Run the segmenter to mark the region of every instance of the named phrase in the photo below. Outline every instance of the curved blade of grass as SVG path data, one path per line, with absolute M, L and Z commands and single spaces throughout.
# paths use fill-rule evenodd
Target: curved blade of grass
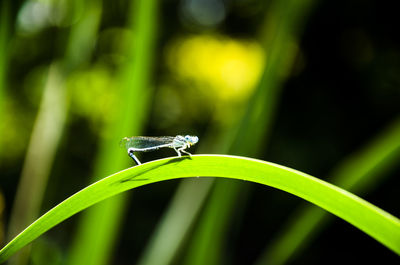
M 118 172 L 91 185 L 70 197 L 45 214 L 15 238 L 0 251 L 0 262 L 4 262 L 7 258 L 24 246 L 51 228 L 69 217 L 86 208 L 103 200 L 127 190 L 160 181 L 197 176 L 211 176 L 235 179 L 267 185 L 282 190 L 300 197 L 320 207 L 345 220 L 371 236 L 396 253 L 400 255 L 400 220 L 379 208 L 356 196 L 344 190 L 326 182 L 296 170 L 264 161 L 241 157 L 216 155 L 194 156 L 190 159 L 180 158 L 168 158 L 147 163 Z
M 398 163 L 400 156 L 400 117 L 379 135 L 379 136 L 339 165 L 330 175 L 331 182 L 349 191 L 364 194 L 378 186 L 378 184 L 384 181 L 386 173 L 392 169 L 398 167 Z M 328 224 L 331 219 L 326 213 L 319 208 L 302 205 L 289 219 L 286 225 L 283 225 L 282 230 L 277 232 L 277 238 L 268 245 L 255 264 L 259 265 L 268 264 L 285 264 L 303 249 L 307 247 Z

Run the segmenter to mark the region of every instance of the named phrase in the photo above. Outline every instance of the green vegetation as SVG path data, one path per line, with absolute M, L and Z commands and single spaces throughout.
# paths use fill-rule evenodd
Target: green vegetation
M 398 202 L 400 146 L 400 64 L 400 43 L 394 26 L 398 19 L 395 6 L 374 1 L 338 3 L 334 1 L 262 0 L 234 1 L 211 0 L 57 1 L 26 0 L 20 1 L 2 0 L 0 5 L 0 237 L 1 259 L 12 265 L 80 265 L 135 264 L 142 265 L 199 264 L 216 265 L 239 264 L 322 264 L 329 254 L 332 262 L 397 264 L 399 251 L 399 216 L 393 218 L 400 210 Z M 193 155 L 192 159 L 165 158 L 176 154 L 170 149 L 137 154 L 143 165 L 123 170 L 133 163 L 119 143 L 124 136 L 174 136 L 180 134 L 198 135 L 200 141 L 189 150 Z M 270 187 L 278 188 L 304 199 L 310 203 Z M 133 192 L 122 192 L 151 183 Z
M 98 154 L 93 179 L 98 180 L 99 178 L 124 167 L 127 163 L 126 154 L 116 147 L 116 143 L 120 140 L 118 136 L 131 135 L 140 135 L 146 115 L 151 94 L 150 82 L 153 59 L 156 24 L 157 1 L 152 0 L 148 1 L 136 1 L 130 8 L 131 17 L 130 26 L 131 30 L 136 33 L 137 41 L 127 52 L 127 62 L 121 66 L 122 69 L 118 81 L 119 86 L 118 103 L 120 107 L 116 109 L 112 116 L 113 118 L 106 126 L 108 137 L 104 137 L 100 144 L 101 148 Z M 90 210 L 83 217 L 79 224 L 78 231 L 73 243 L 68 263 L 72 265 L 91 265 L 107 264 L 117 237 L 118 228 L 122 220 L 128 197 L 120 196 L 105 202 Z M 92 240 L 96 237 L 100 240 Z M 114 158 L 109 160 L 110 156 Z
M 173 158 L 158 160 L 122 171 L 103 179 L 70 197 L 48 212 L 25 230 L 0 251 L 0 262 L 5 260 L 19 249 L 27 244 L 54 226 L 71 216 L 103 200 L 127 190 L 156 182 L 179 178 L 197 176 L 210 176 L 230 178 L 245 181 L 249 181 L 271 186 L 293 194 L 313 203 L 347 221 L 371 236 L 400 255 L 400 220 L 395 217 L 354 195 L 328 183 L 298 171 L 274 164 L 256 160 L 237 157 L 221 156 L 194 156 L 190 158 Z

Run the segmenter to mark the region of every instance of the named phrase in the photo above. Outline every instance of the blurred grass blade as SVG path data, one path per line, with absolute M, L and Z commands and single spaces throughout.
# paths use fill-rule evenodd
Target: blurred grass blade
M 10 22 L 10 18 L 9 14 L 10 12 L 9 1 L 5 0 L 0 3 L 0 120 L 3 120 L 2 116 L 4 112 L 4 108 L 3 106 L 5 99 L 6 75 L 7 64 L 9 51 L 8 50 Z M 1 137 L 1 131 L 0 134 Z M 0 148 L 1 150 L 1 145 Z
M 10 0 L 3 0 L 0 4 L 0 121 L 4 121 L 4 111 L 5 113 L 4 103 L 6 99 L 6 95 L 7 79 L 6 77 L 9 51 L 9 42 L 10 36 L 9 32 L 11 23 L 9 14 L 10 12 Z M 2 191 L 0 191 L 0 244 L 2 245 L 5 240 L 4 221 L 4 214 L 5 202 Z M 2 144 L 0 140 L 0 153 L 2 150 Z M 3 137 L 3 133 L 0 129 L 0 137 Z
M 400 119 L 397 119 L 394 123 L 364 148 L 351 156 L 340 164 L 331 174 L 332 183 L 344 189 L 360 194 L 364 194 L 378 186 L 384 179 L 385 174 L 392 169 L 398 167 L 398 162 L 400 158 Z M 319 208 L 311 207 L 302 207 L 294 215 L 287 224 L 283 226 L 282 231 L 276 233 L 279 235 L 266 249 L 256 264 L 284 264 L 297 253 L 311 243 L 313 239 L 317 237 L 318 232 L 328 225 L 328 223 L 332 218 Z
M 79 21 L 75 23 L 71 30 L 68 43 L 66 49 L 66 54 L 63 61 L 63 67 L 65 72 L 68 73 L 75 70 L 77 68 L 90 61 L 94 48 L 96 38 L 99 30 L 99 26 L 101 21 L 102 9 L 102 5 L 100 0 L 91 0 L 89 1 L 78 2 L 82 7 L 84 11 Z
M 271 5 L 265 17 L 264 25 L 261 30 L 263 41 L 267 57 L 264 71 L 257 89 L 250 101 L 247 110 L 238 127 L 231 130 L 233 136 L 225 137 L 234 141 L 229 145 L 228 154 L 256 156 L 260 152 L 260 148 L 265 146 L 273 120 L 275 110 L 277 106 L 282 85 L 288 74 L 297 51 L 296 44 L 307 16 L 313 5 L 313 1 L 304 1 L 290 0 L 282 1 L 274 0 Z M 221 264 L 224 254 L 224 248 L 226 236 L 232 214 L 238 198 L 243 197 L 244 187 L 236 183 L 219 180 L 216 183 L 204 212 L 194 233 L 193 239 L 190 245 L 186 259 L 186 264 L 205 264 L 214 265 Z
M 34 125 L 22 170 L 21 177 L 18 187 L 9 224 L 8 238 L 10 239 L 20 232 L 25 227 L 36 219 L 39 214 L 40 208 L 47 182 L 64 126 L 67 112 L 64 81 L 60 72 L 60 68 L 56 65 L 52 65 L 49 70 L 48 76 L 38 114 Z M 30 249 L 26 249 L 26 251 L 13 259 L 12 264 L 26 264 Z
M 190 229 L 201 208 L 206 198 L 213 183 L 213 181 L 209 179 L 202 179 L 202 181 L 185 180 L 181 182 L 171 201 L 169 206 L 152 236 L 147 244 L 146 248 L 137 264 L 140 265 L 147 265 L 156 264 L 160 265 L 165 264 L 171 264 L 178 250 L 183 243 L 186 235 Z
M 63 58 L 60 63 L 54 63 L 50 68 L 48 75 L 48 79 L 43 94 L 43 98 L 40 104 L 38 115 L 34 125 L 22 171 L 10 220 L 9 231 L 9 237 L 13 237 L 36 218 L 38 216 L 48 178 L 61 137 L 64 130 L 68 108 L 67 97 L 65 89 L 65 81 L 70 71 L 86 62 L 89 59 L 92 49 L 82 49 L 82 47 L 88 47 L 93 40 L 87 37 L 94 35 L 97 31 L 100 19 L 101 9 L 99 6 L 95 6 L 96 1 L 92 1 L 89 9 L 88 5 L 83 15 L 84 19 L 78 22 L 72 27 L 68 42 L 68 47 Z M 13 261 L 14 264 L 26 264 L 29 252 L 28 248 L 25 253 Z M 74 55 L 75 51 L 80 51 L 80 56 L 78 60 Z M 91 12 L 93 7 L 97 12 Z
M 22 247 L 62 221 L 94 204 L 127 190 L 153 183 L 167 180 L 195 176 L 211 176 L 235 179 L 242 181 L 249 181 L 270 186 L 293 194 L 313 203 L 350 223 L 363 231 L 396 253 L 400 255 L 400 220 L 390 214 L 360 198 L 344 190 L 326 182 L 301 172 L 279 165 L 258 160 L 241 157 L 214 155 L 196 155 L 189 159 L 174 157 L 150 162 L 118 172 L 89 186 L 65 200 L 45 214 L 15 238 L 0 251 L 0 262 L 3 262 Z
M 263 76 L 254 95 L 251 100 L 246 114 L 236 128 L 229 128 L 220 139 L 220 146 L 214 145 L 214 150 L 221 153 L 247 154 L 245 153 L 257 154 L 262 141 L 273 119 L 273 113 L 279 96 L 281 83 L 286 77 L 296 51 L 295 40 L 301 29 L 302 22 L 300 22 L 310 10 L 312 5 L 310 1 L 297 2 L 289 1 L 276 1 L 269 13 L 261 31 L 264 38 L 263 43 L 264 48 L 267 52 L 267 61 Z M 138 264 L 143 265 L 162 264 L 170 264 L 182 244 L 183 240 L 198 214 L 211 187 L 213 180 L 208 180 L 199 184 L 201 192 L 181 192 L 175 195 L 149 244 L 146 248 Z M 210 260 L 214 260 L 214 264 L 219 264 L 218 260 L 221 253 L 220 247 L 222 243 L 225 224 L 229 219 L 230 211 L 228 205 L 234 206 L 234 198 L 241 189 L 238 185 L 219 180 L 215 188 L 215 194 L 210 201 L 210 208 L 200 223 L 201 228 L 197 229 L 197 233 L 194 240 L 195 244 L 190 247 L 187 263 L 192 264 L 196 261 L 200 264 L 212 264 Z M 186 211 L 184 216 L 178 213 L 177 209 L 181 200 L 188 202 L 194 201 L 190 211 Z M 184 217 L 186 224 L 176 228 L 170 220 Z M 183 181 L 178 191 L 186 188 L 190 189 L 191 185 Z M 162 243 L 168 234 L 172 243 L 168 244 Z M 221 213 L 225 213 L 225 217 L 221 218 Z M 201 147 L 206 142 L 203 138 Z M 174 234 L 169 233 L 174 228 Z M 191 194 L 184 198 L 184 194 Z M 214 132 L 211 137 L 215 138 Z M 219 236 L 216 236 L 218 230 Z
M 148 112 L 148 105 L 151 93 L 150 78 L 152 68 L 156 31 L 157 9 L 158 0 L 138 0 L 131 3 L 129 16 L 132 20 L 129 26 L 135 36 L 135 43 L 126 47 L 134 47 L 128 51 L 128 62 L 121 67 L 120 78 L 120 90 L 115 113 L 109 114 L 117 118 L 108 125 L 106 137 L 101 141 L 99 153 L 95 163 L 94 178 L 105 176 L 122 168 L 130 161 L 126 153 L 117 147 L 120 140 L 123 136 L 139 135 Z M 88 265 L 95 265 L 106 264 L 110 258 L 113 246 L 117 237 L 117 232 L 120 225 L 124 209 L 128 198 L 124 196 L 119 196 L 106 201 L 87 212 L 83 217 L 79 225 L 78 230 L 71 249 L 68 264 L 75 265 L 81 264 Z
M 47 79 L 40 104 L 38 114 L 33 129 L 29 143 L 14 204 L 13 209 L 13 213 L 10 219 L 9 234 L 9 238 L 13 237 L 36 218 L 38 214 L 51 165 L 55 155 L 57 143 L 59 142 L 66 115 L 66 105 L 65 92 L 59 66 L 55 64 L 49 68 Z

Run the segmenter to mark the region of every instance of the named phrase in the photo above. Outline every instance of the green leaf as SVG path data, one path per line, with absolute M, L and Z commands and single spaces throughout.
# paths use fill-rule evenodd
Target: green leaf
M 216 155 L 200 155 L 189 158 L 168 158 L 147 163 L 118 172 L 91 185 L 65 200 L 45 214 L 21 233 L 0 251 L 0 262 L 4 262 L 7 258 L 45 232 L 64 220 L 82 210 L 105 199 L 127 190 L 148 184 L 173 179 L 197 176 L 210 176 L 228 178 L 258 183 L 277 188 L 300 197 L 328 211 L 354 225 L 396 253 L 400 255 L 400 220 L 366 201 L 344 190 L 326 182 L 301 172 L 280 165 L 253 159 L 241 157 Z
M 332 171 L 328 180 L 332 183 L 351 192 L 358 194 L 368 194 L 371 190 L 378 189 L 381 183 L 385 181 L 387 174 L 398 166 L 398 162 L 400 158 L 400 116 L 389 126 L 378 134 L 379 135 L 364 146 L 349 156 Z M 272 240 L 259 258 L 255 264 L 259 265 L 270 264 L 285 264 L 312 243 L 319 233 L 327 226 L 332 216 L 328 216 L 326 212 L 317 207 L 304 207 L 302 206 L 288 219 L 287 223 L 282 225 L 281 231 L 277 230 L 276 235 L 276 239 Z

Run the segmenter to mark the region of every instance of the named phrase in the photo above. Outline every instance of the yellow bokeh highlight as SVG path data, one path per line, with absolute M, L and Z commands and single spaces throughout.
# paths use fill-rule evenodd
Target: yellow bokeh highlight
M 211 35 L 198 35 L 188 37 L 175 41 L 170 47 L 167 52 L 167 62 L 171 70 L 183 78 L 199 84 L 207 90 L 207 93 L 211 93 L 216 100 L 229 101 L 242 99 L 248 96 L 258 82 L 265 60 L 264 52 L 258 43 L 254 41 L 233 39 L 228 37 Z
M 71 112 L 80 116 L 87 117 L 93 129 L 101 133 L 105 125 L 112 121 L 115 117 L 116 103 L 117 105 L 116 85 L 111 72 L 107 67 L 101 64 L 98 64 L 86 70 L 82 70 L 71 75 L 67 81 L 67 85 L 71 104 Z

